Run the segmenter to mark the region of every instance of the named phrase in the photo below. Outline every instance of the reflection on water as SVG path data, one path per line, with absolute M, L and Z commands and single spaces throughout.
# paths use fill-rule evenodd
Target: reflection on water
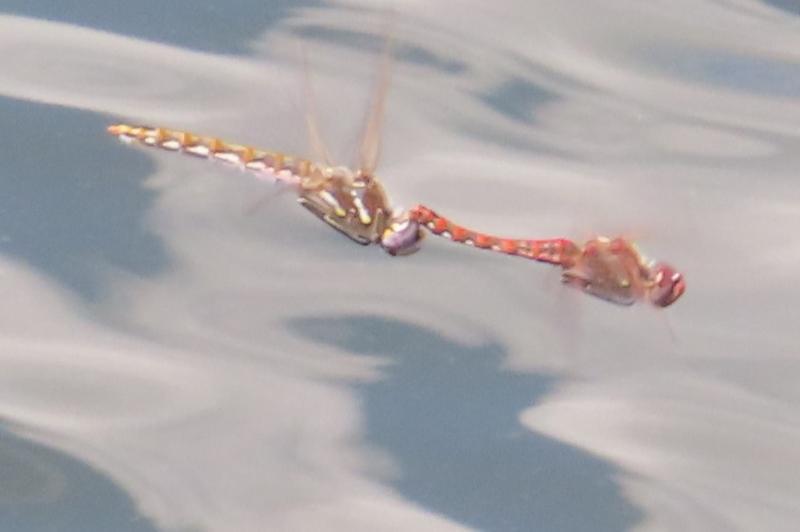
M 544 105 L 552 101 L 556 96 L 523 79 L 510 79 L 483 96 L 485 103 L 508 118 L 525 123 L 532 121 L 535 117 L 535 105 Z
M 110 150 L 98 133 L 104 130 L 105 122 L 101 117 L 63 108 L 22 102 L 0 98 L 0 122 L 14 125 L 15 133 L 4 140 L 3 178 L 0 182 L 0 251 L 29 263 L 85 297 L 94 298 L 102 291 L 103 273 L 98 267 L 102 265 L 146 276 L 155 275 L 166 266 L 167 257 L 161 241 L 144 227 L 144 214 L 151 207 L 154 193 L 142 188 L 143 176 L 153 171 L 153 165 L 140 154 L 124 150 Z
M 520 374 L 501 369 L 508 350 L 496 341 L 475 346 L 463 345 L 416 324 L 372 316 L 297 317 L 288 325 L 304 337 L 354 353 L 385 357 L 390 364 L 381 380 L 360 387 L 363 395 L 367 441 L 389 451 L 399 470 L 395 485 L 408 499 L 476 529 L 503 531 L 525 530 L 596 531 L 626 530 L 638 521 L 638 511 L 622 498 L 614 481 L 617 472 L 608 464 L 549 437 L 521 430 L 518 414 L 551 390 L 552 379 L 544 376 Z
M 5 430 L 0 429 L 0 478 L 4 479 L 0 485 L 0 529 L 6 531 L 42 531 L 47 530 L 93 532 L 153 532 L 157 530 L 151 521 L 137 512 L 129 496 L 117 486 L 91 467 L 66 455 L 17 437 Z
M 800 5 L 794 0 L 763 0 L 766 4 L 777 7 L 795 15 L 800 15 Z
M 658 66 L 678 77 L 740 91 L 745 91 L 758 95 L 780 98 L 800 98 L 800 66 L 797 62 L 736 54 L 718 50 L 712 52 L 706 51 L 673 49 L 666 53 L 650 53 L 646 55 L 648 62 Z
M 248 43 L 267 28 L 283 19 L 289 10 L 318 3 L 311 0 L 270 0 L 266 2 L 255 2 L 251 0 L 229 0 L 224 4 L 197 2 L 189 0 L 179 0 L 167 5 L 157 0 L 140 0 L 134 3 L 118 2 L 111 6 L 105 1 L 64 0 L 55 4 L 46 0 L 5 0 L 0 8 L 5 13 L 58 21 L 90 27 L 159 42 L 173 43 L 183 47 L 220 53 L 244 53 Z
M 332 44 L 371 52 L 377 55 L 383 53 L 387 44 L 386 35 L 329 28 L 320 25 L 306 24 L 294 27 L 291 33 L 306 40 Z M 391 42 L 391 56 L 396 60 L 429 67 L 438 70 L 455 74 L 466 70 L 467 66 L 464 62 L 441 54 L 435 54 L 430 50 L 407 42 L 401 43 Z
M 634 1 L 464 2 L 455 16 L 450 2 L 400 2 L 394 25 L 395 64 L 380 173 L 395 203 L 423 202 L 487 231 L 529 237 L 618 233 L 635 236 L 654 257 L 672 262 L 688 276 L 689 293 L 665 316 L 588 300 L 577 313 L 546 268 L 429 239 L 420 254 L 400 260 L 351 244 L 279 194 L 249 217 L 242 213 L 264 195 L 264 184 L 201 161 L 120 146 L 103 132 L 109 121 L 155 122 L 306 155 L 301 49 L 307 48 L 323 132 L 338 162 L 349 162 L 390 15 L 370 5 L 238 0 L 223 7 L 217 2 L 141 2 L 108 8 L 108 3 L 13 1 L 0 6 L 0 116 L 7 132 L 0 146 L 0 416 L 8 426 L 0 435 L 0 528 L 29 532 L 57 522 L 65 530 L 456 530 L 793 530 L 800 516 L 794 464 L 800 462 L 797 317 L 785 303 L 798 299 L 800 190 L 797 186 L 800 75 L 796 10 L 787 2 L 681 0 L 669 5 Z

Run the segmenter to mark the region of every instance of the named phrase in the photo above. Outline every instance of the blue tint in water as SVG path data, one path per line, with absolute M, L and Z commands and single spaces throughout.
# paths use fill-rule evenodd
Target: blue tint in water
M 158 530 L 150 520 L 138 513 L 130 497 L 110 480 L 91 467 L 66 455 L 18 437 L 0 428 L 0 530 L 6 532 L 33 531 L 84 532 L 154 532 Z
M 305 40 L 311 40 L 335 44 L 361 50 L 368 50 L 377 55 L 385 52 L 388 36 L 379 36 L 372 33 L 349 31 L 313 25 L 305 25 L 291 29 L 292 33 L 301 37 Z M 465 62 L 438 54 L 431 50 L 404 42 L 392 41 L 390 45 L 392 58 L 396 60 L 423 66 L 452 74 L 464 72 L 469 68 Z
M 787 427 L 797 424 L 797 365 L 793 315 L 780 304 L 797 298 L 796 267 L 800 253 L 796 183 L 799 71 L 790 54 L 798 48 L 794 16 L 731 8 L 731 2 L 694 2 L 677 11 L 664 3 L 507 2 L 503 4 L 410 3 L 400 22 L 386 145 L 400 155 L 385 170 L 398 174 L 391 195 L 441 206 L 481 228 L 508 228 L 530 237 L 578 227 L 578 233 L 653 226 L 654 251 L 686 268 L 692 292 L 674 311 L 677 344 L 649 317 L 587 302 L 587 340 L 570 359 L 558 358 L 552 337 L 531 332 L 564 320 L 540 294 L 526 264 L 453 252 L 439 241 L 412 262 L 381 264 L 321 226 L 303 234 L 313 219 L 272 217 L 266 230 L 230 212 L 238 190 L 183 185 L 156 192 L 142 188 L 142 180 L 156 171 L 146 152 L 120 147 L 103 131 L 108 122 L 98 114 L 0 98 L 0 115 L 7 132 L 0 147 L 0 246 L 5 314 L 0 335 L 1 412 L 31 434 L 48 434 L 48 445 L 86 460 L 83 464 L 17 437 L 0 434 L 0 530 L 153 531 L 128 499 L 170 502 L 144 506 L 155 520 L 213 530 L 308 529 L 377 529 L 407 517 L 425 529 L 433 512 L 448 522 L 489 530 L 622 530 L 637 526 L 665 530 L 796 529 L 798 490 L 786 464 L 798 463 L 798 439 Z M 127 2 L 7 0 L 0 11 L 117 32 L 123 38 L 4 16 L 3 95 L 87 105 L 110 115 L 139 114 L 168 122 L 176 105 L 185 127 L 245 140 L 267 129 L 279 140 L 302 132 L 302 113 L 269 111 L 289 103 L 284 91 L 301 69 L 286 59 L 298 38 L 313 41 L 323 119 L 358 122 L 353 99 L 369 92 L 368 66 L 383 47 L 378 11 L 326 6 L 281 23 L 294 7 L 284 0 Z M 437 308 L 503 336 L 469 344 L 415 323 L 362 313 L 366 296 L 388 309 Z M 354 434 L 391 456 L 399 475 L 380 486 L 355 465 L 368 461 Z M 153 228 L 168 203 L 172 219 L 184 221 L 203 209 L 214 217 L 211 233 L 179 222 Z M 388 360 L 382 380 L 347 386 L 372 355 Z M 563 369 L 564 378 L 502 370 L 507 361 Z M 45 470 L 71 491 L 32 500 Z M 89 308 L 59 294 L 61 285 L 92 301 L 110 290 L 122 296 Z M 123 274 L 106 287 L 106 268 L 152 279 L 145 291 Z M 688 222 L 680 197 L 696 191 L 697 222 Z M 195 54 L 141 42 L 141 38 L 210 52 Z M 469 287 L 486 279 L 480 307 L 469 298 Z M 523 428 L 518 416 L 535 405 L 528 419 L 548 436 Z M 125 482 L 132 470 L 148 471 L 148 483 Z M 160 276 L 171 264 L 165 241 L 174 246 L 176 270 Z M 774 0 L 768 3 L 796 14 L 796 3 Z M 115 485 L 92 467 L 98 462 L 121 484 Z M 255 39 L 254 58 L 223 57 L 244 52 Z M 753 273 L 758 283 L 743 283 L 741 271 Z M 52 282 L 28 275 L 19 261 Z
M 287 325 L 303 337 L 351 353 L 385 357 L 392 362 L 384 379 L 362 386 L 367 441 L 388 451 L 399 466 L 400 478 L 393 484 L 403 495 L 427 509 L 478 529 L 498 531 L 607 531 L 626 530 L 639 521 L 641 512 L 624 499 L 615 480 L 617 471 L 607 463 L 569 445 L 521 428 L 518 415 L 551 390 L 554 379 L 541 375 L 519 374 L 499 369 L 508 354 L 504 345 L 494 340 L 474 347 L 462 345 L 418 324 L 378 316 L 350 315 L 297 318 Z
M 174 0 L 167 2 L 155 0 L 141 0 L 134 2 L 115 2 L 112 10 L 108 8 L 109 2 L 94 2 L 82 0 L 63 0 L 56 2 L 45 0 L 5 0 L 0 8 L 0 12 L 81 25 L 155 41 L 175 44 L 192 49 L 225 53 L 242 53 L 246 51 L 246 44 L 270 26 L 285 17 L 291 9 L 317 4 L 311 1 L 283 0 L 230 0 L 223 3 L 186 0 Z
M 800 98 L 800 65 L 790 62 L 737 54 L 725 51 L 670 50 L 666 53 L 656 52 L 648 55 L 648 62 L 658 64 L 667 71 L 690 80 L 763 96 L 785 98 Z
M 533 121 L 536 107 L 549 103 L 556 99 L 556 95 L 524 79 L 518 78 L 512 78 L 503 82 L 498 86 L 484 94 L 480 95 L 482 101 L 496 111 L 515 121 L 529 123 Z
M 765 3 L 786 11 L 796 15 L 800 15 L 800 2 L 797 0 L 763 0 Z
M 88 299 L 98 298 L 102 291 L 102 267 L 110 266 L 141 276 L 155 275 L 166 267 L 168 258 L 161 241 L 144 227 L 143 219 L 155 195 L 142 187 L 142 179 L 154 171 L 145 154 L 120 146 L 105 133 L 107 119 L 81 111 L 0 98 L 0 123 L 12 126 L 15 133 L 6 137 L 0 147 L 3 163 L 0 184 L 0 252 L 25 261 Z

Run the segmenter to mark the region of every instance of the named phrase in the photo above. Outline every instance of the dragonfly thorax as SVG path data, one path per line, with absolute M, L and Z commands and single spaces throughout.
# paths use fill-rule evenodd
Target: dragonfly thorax
M 388 198 L 380 182 L 376 177 L 353 171 L 345 167 L 322 167 L 301 184 L 300 196 L 298 201 L 312 213 L 357 243 L 364 245 L 376 243 L 391 255 L 406 255 L 416 251 L 423 234 L 418 222 L 408 219 L 408 214 L 403 211 L 394 211 L 389 204 Z
M 310 175 L 300 185 L 298 201 L 312 213 L 353 240 L 363 245 L 379 242 L 380 237 L 390 222 L 392 210 L 382 186 L 376 178 L 356 173 L 345 167 L 322 167 Z
M 322 166 L 320 169 L 320 173 L 324 179 L 330 179 L 343 180 L 349 182 L 351 182 L 355 180 L 357 173 L 345 166 Z

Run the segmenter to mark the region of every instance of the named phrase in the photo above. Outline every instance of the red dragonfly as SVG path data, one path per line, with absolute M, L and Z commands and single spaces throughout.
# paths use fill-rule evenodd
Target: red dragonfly
M 563 268 L 562 279 L 564 283 L 616 304 L 630 305 L 639 300 L 646 300 L 659 307 L 666 307 L 678 299 L 685 290 L 685 282 L 682 275 L 665 263 L 647 263 L 632 243 L 624 239 L 594 238 L 581 247 L 566 239 L 524 240 L 495 237 L 460 227 L 421 204 L 409 211 L 392 208 L 387 195 L 375 172 L 379 158 L 383 107 L 388 86 L 389 64 L 387 52 L 364 129 L 360 148 L 358 170 L 332 165 L 320 137 L 312 109 L 307 113 L 306 120 L 310 140 L 322 163 L 239 144 L 231 144 L 220 139 L 166 128 L 119 124 L 110 126 L 107 131 L 123 141 L 223 162 L 291 186 L 298 193 L 298 202 L 316 216 L 360 245 L 377 244 L 392 256 L 408 255 L 417 251 L 424 236 L 424 229 L 455 242 L 557 265 Z M 310 106 L 313 101 L 309 83 L 306 79 L 307 97 Z
M 683 275 L 666 263 L 647 261 L 632 242 L 620 237 L 616 238 L 597 237 L 586 242 L 582 247 L 565 238 L 528 240 L 496 237 L 468 229 L 456 224 L 427 207 L 421 205 L 411 209 L 409 218 L 417 222 L 434 234 L 459 243 L 551 264 L 562 267 L 562 282 L 592 295 L 613 303 L 627 306 L 639 301 L 646 301 L 657 307 L 667 307 L 676 301 L 685 291 L 686 285 Z
M 391 208 L 383 186 L 370 170 L 353 171 L 344 167 L 332 167 L 311 162 L 307 160 L 236 144 L 230 144 L 216 138 L 198 136 L 184 131 L 119 124 L 108 127 L 109 132 L 122 140 L 205 158 L 223 161 L 288 184 L 297 190 L 299 203 L 322 220 L 361 245 L 378 244 L 391 255 L 406 255 L 416 252 L 424 235 L 422 228 L 458 243 L 561 266 L 564 283 L 616 304 L 629 306 L 638 300 L 646 300 L 658 307 L 666 307 L 679 298 L 686 289 L 684 277 L 668 264 L 647 262 L 634 245 L 626 239 L 598 237 L 590 240 L 581 247 L 565 238 L 529 240 L 496 237 L 461 227 L 422 204 L 407 211 Z

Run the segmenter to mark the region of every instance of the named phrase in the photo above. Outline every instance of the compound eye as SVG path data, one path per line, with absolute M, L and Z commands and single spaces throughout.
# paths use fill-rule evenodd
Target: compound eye
M 673 303 L 685 292 L 686 286 L 683 275 L 667 264 L 659 263 L 654 266 L 653 286 L 650 288 L 649 297 L 651 303 L 659 307 L 667 307 Z
M 408 255 L 418 251 L 422 238 L 423 240 L 424 234 L 419 224 L 415 221 L 406 219 L 398 222 L 394 222 L 386 229 L 381 237 L 380 244 L 387 253 L 394 256 L 399 256 Z

